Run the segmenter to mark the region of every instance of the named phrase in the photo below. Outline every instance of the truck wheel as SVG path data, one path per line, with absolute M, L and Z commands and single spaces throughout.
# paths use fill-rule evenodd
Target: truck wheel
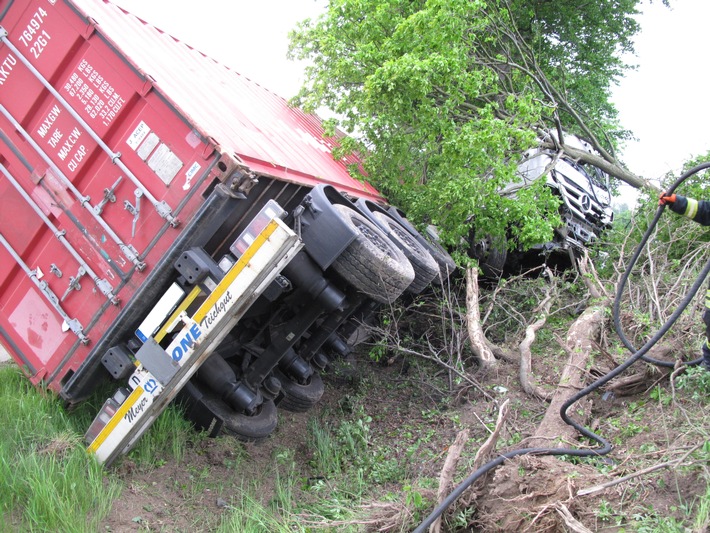
M 397 248 L 381 230 L 359 213 L 345 205 L 335 204 L 334 209 L 345 223 L 359 234 L 338 257 L 333 263 L 332 268 L 355 288 L 381 303 L 392 303 L 411 284 L 415 277 L 413 268 L 401 250 Z
M 472 247 L 472 252 L 473 258 L 478 260 L 483 275 L 490 278 L 497 278 L 501 277 L 507 258 L 507 240 L 504 236 L 497 239 L 487 237 L 474 243 Z
M 281 391 L 283 395 L 277 407 L 293 412 L 306 412 L 318 402 L 324 393 L 324 385 L 321 376 L 315 373 L 307 379 L 307 383 L 303 385 L 293 380 L 278 369 L 274 369 L 273 374 L 278 378 L 281 383 L 282 387 Z
M 430 225 L 426 229 L 424 237 L 428 244 L 428 250 L 439 266 L 439 275 L 438 282 L 442 283 L 449 278 L 456 268 L 456 263 L 449 253 L 442 246 L 437 232 L 435 227 Z
M 277 423 L 277 410 L 273 401 L 269 400 L 264 401 L 258 408 L 256 413 L 252 416 L 236 412 L 220 399 L 210 394 L 208 398 L 205 399 L 205 403 L 212 412 L 224 421 L 223 430 L 227 433 L 232 435 L 243 441 L 258 441 L 266 438 L 275 430 Z
M 389 237 L 395 245 L 400 248 L 411 264 L 415 273 L 415 279 L 407 289 L 408 292 L 415 294 L 421 293 L 432 281 L 439 271 L 438 265 L 430 253 L 406 230 L 398 223 L 389 216 L 383 213 L 373 211 L 373 215 L 382 226 L 386 226 L 390 232 Z

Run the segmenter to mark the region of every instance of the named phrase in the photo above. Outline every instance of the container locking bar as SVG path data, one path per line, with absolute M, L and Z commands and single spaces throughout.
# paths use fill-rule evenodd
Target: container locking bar
M 102 200 L 97 205 L 93 207 L 93 211 L 96 215 L 100 215 L 103 211 L 104 206 L 108 203 L 115 203 L 116 199 L 115 192 L 122 180 L 122 176 L 119 176 L 112 186 L 111 188 L 104 188 L 104 196 Z
M 157 200 L 146 188 L 127 166 L 120 160 L 121 154 L 112 150 L 91 127 L 58 92 L 49 82 L 29 61 L 20 51 L 8 38 L 8 31 L 2 26 L 0 26 L 0 39 L 20 60 L 28 69 L 84 129 L 109 157 L 113 163 L 117 165 L 129 178 L 135 185 L 141 189 L 148 200 L 154 207 L 157 213 L 163 218 L 169 222 L 172 227 L 178 226 L 179 222 L 172 214 L 172 210 L 166 202 Z
M 59 299 L 51 289 L 46 281 L 40 279 L 40 274 L 39 269 L 32 270 L 22 259 L 12 247 L 2 234 L 0 234 L 0 242 L 41 292 L 52 306 L 63 319 L 69 328 L 80 340 L 83 344 L 87 344 L 90 340 L 83 334 L 83 327 L 77 319 L 70 318 L 61 306 Z
M 0 170 L 32 209 L 53 233 L 84 270 L 91 277 L 99 291 L 114 305 L 118 305 L 119 301 L 117 297 L 113 294 L 113 288 L 109 282 L 105 279 L 99 279 L 93 270 L 84 260 L 81 256 L 67 240 L 64 236 L 66 232 L 59 229 L 55 226 L 7 169 L 4 165 L 0 164 Z M 82 277 L 78 274 L 77 278 Z
M 121 180 L 120 176 L 111 189 L 104 193 L 105 199 L 95 207 L 90 206 L 90 197 L 82 195 L 67 176 L 56 166 L 47 154 L 34 140 L 27 131 L 11 114 L 1 103 L 0 105 L 0 112 L 13 126 L 32 147 L 35 151 L 70 190 L 81 205 L 89 211 L 91 215 L 111 238 L 121 250 L 124 255 L 128 259 L 141 271 L 145 268 L 145 263 L 140 261 L 138 252 L 132 246 L 125 243 L 122 240 L 100 215 L 104 206 L 110 199 Z

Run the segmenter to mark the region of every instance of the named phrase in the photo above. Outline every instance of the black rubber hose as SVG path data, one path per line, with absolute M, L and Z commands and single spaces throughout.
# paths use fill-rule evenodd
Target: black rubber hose
M 635 353 L 636 349 L 626 337 L 621 326 L 620 315 L 620 309 L 621 297 L 634 266 L 657 224 L 665 208 L 665 205 L 659 205 L 654 218 L 645 233 L 635 251 L 618 285 L 613 308 L 613 319 L 615 330 L 621 341 L 630 352 Z M 710 161 L 692 168 L 681 175 L 665 192 L 672 194 L 678 186 L 691 176 L 705 169 L 710 168 Z M 681 303 L 680 312 L 684 310 L 698 291 L 700 286 L 707 276 L 710 265 L 710 260 L 699 277 L 700 282 L 686 297 Z M 671 368 L 675 366 L 674 363 L 643 356 L 644 361 L 657 365 Z M 702 362 L 702 357 L 694 360 L 682 363 L 688 365 L 696 365 Z
M 525 448 L 504 453 L 473 472 L 452 491 L 426 518 L 414 531 L 414 533 L 424 533 L 439 516 L 460 497 L 463 492 L 482 476 L 508 459 L 522 455 L 567 455 L 581 457 L 600 456 L 608 454 L 613 448 L 607 440 L 581 425 L 567 414 L 568 409 L 575 403 L 623 372 L 638 360 L 644 358 L 649 349 L 660 340 L 670 328 L 692 300 L 710 271 L 710 260 L 708 262 L 680 305 L 664 324 L 642 348 L 637 351 L 632 347 L 628 348 L 634 353 L 623 363 L 568 399 L 560 408 L 560 415 L 564 422 L 573 427 L 584 436 L 600 444 L 600 448 L 592 449 L 560 448 Z M 664 206 L 659 206 L 654 219 L 645 234 L 619 284 L 614 305 L 615 324 L 618 317 L 620 296 L 632 268 L 661 216 Z M 693 168 L 682 175 L 667 192 L 672 193 L 679 184 L 692 175 L 710 166 L 709 162 Z
M 608 454 L 613 447 L 607 440 L 581 425 L 567 414 L 568 409 L 575 403 L 624 371 L 644 355 L 667 331 L 680 314 L 680 312 L 675 312 L 657 333 L 637 352 L 630 357 L 623 363 L 570 398 L 561 406 L 560 415 L 564 422 L 573 427 L 586 437 L 600 444 L 601 448 L 591 449 L 561 448 L 528 448 L 510 451 L 503 454 L 481 467 L 470 475 L 440 504 L 434 510 L 414 531 L 418 533 L 424 533 L 429 526 L 470 486 L 480 477 L 506 460 L 521 455 L 568 455 L 582 457 L 600 456 Z M 699 286 L 703 280 L 701 279 L 695 284 Z M 706 268 L 710 269 L 710 261 Z

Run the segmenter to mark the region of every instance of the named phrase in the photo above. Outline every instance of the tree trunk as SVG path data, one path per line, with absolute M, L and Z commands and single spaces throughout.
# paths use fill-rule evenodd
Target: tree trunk
M 437 505 L 441 504 L 451 491 L 451 487 L 459 460 L 464 447 L 469 439 L 469 430 L 464 428 L 457 436 L 453 444 L 449 447 L 449 451 L 439 478 L 439 488 L 437 494 Z M 441 533 L 442 516 L 439 516 L 429 528 L 429 533 Z
M 536 338 L 537 331 L 545 325 L 553 302 L 553 293 L 556 283 L 554 276 L 548 267 L 546 270 L 550 283 L 547 288 L 545 297 L 536 310 L 539 314 L 537 320 L 527 326 L 525 332 L 525 337 L 519 346 L 520 360 L 519 377 L 522 388 L 527 394 L 532 395 L 544 400 L 550 399 L 551 394 L 532 382 L 532 358 L 531 347 Z
M 548 399 L 550 395 L 542 388 L 533 383 L 532 378 L 532 360 L 531 347 L 536 337 L 536 332 L 546 323 L 547 313 L 533 323 L 527 326 L 525 336 L 519 347 L 520 355 L 520 360 L 519 377 L 521 385 L 525 393 L 539 398 L 544 400 Z
M 467 328 L 472 350 L 474 354 L 478 359 L 483 369 L 491 369 L 496 367 L 497 362 L 485 338 L 482 327 L 480 317 L 478 282 L 478 272 L 477 268 L 466 268 L 466 310 Z
M 589 153 L 563 143 L 562 148 L 566 155 L 575 160 L 588 163 L 599 168 L 611 176 L 620 180 L 637 189 L 648 189 L 656 191 L 660 191 L 658 186 L 643 178 L 631 172 L 616 162 L 613 162 L 599 155 Z M 552 143 L 543 143 L 542 147 L 555 150 L 558 148 Z
M 585 387 L 588 375 L 587 366 L 593 345 L 593 341 L 598 338 L 605 313 L 610 301 L 606 299 L 586 309 L 580 317 L 573 323 L 568 332 L 564 347 L 568 355 L 568 359 L 560 378 L 559 384 L 543 419 L 536 431 L 529 446 L 534 447 L 566 447 L 575 441 L 578 435 L 576 430 L 564 422 L 559 415 L 561 406 L 573 395 Z M 575 419 L 583 423 L 589 416 L 591 408 L 591 402 L 583 400 L 572 407 L 571 413 Z

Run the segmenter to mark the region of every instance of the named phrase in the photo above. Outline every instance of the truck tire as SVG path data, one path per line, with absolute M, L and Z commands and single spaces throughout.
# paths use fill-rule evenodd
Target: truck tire
M 442 245 L 436 227 L 430 224 L 426 227 L 424 233 L 420 233 L 406 217 L 403 211 L 394 206 L 390 206 L 387 210 L 388 214 L 398 222 L 413 235 L 418 242 L 424 247 L 438 264 L 439 272 L 439 276 L 434 278 L 434 281 L 439 284 L 443 284 L 456 269 L 456 263 L 445 248 Z
M 278 408 L 297 413 L 306 412 L 318 402 L 324 393 L 324 384 L 320 375 L 315 373 L 307 379 L 307 383 L 303 385 L 293 380 L 278 369 L 274 369 L 273 374 L 281 383 L 282 387 L 281 391 L 283 395 L 278 404 Z
M 507 239 L 504 237 L 494 239 L 488 236 L 486 238 L 476 241 L 472 247 L 472 252 L 473 258 L 478 260 L 479 266 L 484 276 L 490 278 L 501 278 L 507 259 Z
M 373 216 L 381 225 L 387 227 L 389 231 L 389 237 L 395 245 L 399 247 L 412 265 L 415 275 L 414 280 L 406 290 L 413 294 L 419 294 L 428 286 L 437 275 L 439 271 L 438 265 L 430 253 L 405 229 L 397 222 L 389 216 L 383 213 L 378 212 L 374 212 Z
M 358 212 L 342 204 L 334 204 L 334 209 L 345 223 L 358 233 L 356 237 L 332 264 L 332 268 L 343 278 L 355 288 L 381 303 L 391 303 L 399 297 L 412 282 L 415 276 L 413 268 L 401 250 L 395 246 L 383 232 Z
M 442 284 L 447 280 L 456 269 L 456 264 L 454 260 L 448 252 L 440 243 L 440 239 L 435 227 L 430 225 L 426 229 L 424 237 L 428 245 L 427 249 L 439 266 L 439 277 L 435 280 Z
M 259 441 L 268 437 L 275 430 L 277 423 L 277 410 L 273 401 L 269 400 L 264 401 L 257 409 L 256 415 L 250 416 L 235 411 L 219 398 L 209 393 L 205 399 L 205 403 L 212 412 L 224 421 L 223 431 L 234 436 L 240 440 L 247 441 Z

